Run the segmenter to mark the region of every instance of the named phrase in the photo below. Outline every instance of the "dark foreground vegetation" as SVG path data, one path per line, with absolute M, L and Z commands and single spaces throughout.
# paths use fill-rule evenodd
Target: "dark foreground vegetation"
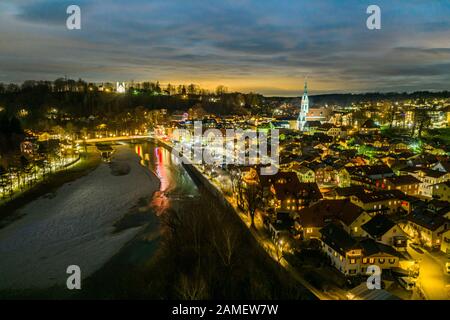
M 199 199 L 184 206 L 184 210 L 167 212 L 162 220 L 163 233 L 158 251 L 149 261 L 135 265 L 125 262 L 126 249 L 101 270 L 88 279 L 81 293 L 81 298 L 140 299 L 185 299 L 189 300 L 202 299 L 312 299 L 312 295 L 297 283 L 261 249 L 235 215 L 231 212 L 227 212 L 209 199 L 202 197 L 201 204 Z

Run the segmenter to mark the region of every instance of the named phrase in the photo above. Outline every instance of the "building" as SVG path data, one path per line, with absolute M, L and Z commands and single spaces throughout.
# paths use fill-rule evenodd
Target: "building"
M 331 112 L 329 108 L 325 107 L 312 107 L 308 109 L 310 110 L 309 111 L 306 116 L 306 120 L 311 121 L 328 122 L 331 118 Z
M 404 227 L 404 231 L 414 240 L 412 241 L 418 242 L 427 247 L 432 248 L 438 248 L 441 246 L 442 238 L 443 233 L 449 229 L 450 225 L 449 220 L 442 216 L 434 214 L 426 210 L 415 210 L 412 214 L 408 216 L 408 220 Z
M 433 198 L 445 201 L 450 202 L 450 181 L 446 181 L 446 182 L 439 183 L 434 185 L 432 185 L 432 196 Z
M 262 190 L 263 190 L 264 201 L 277 212 L 296 212 L 322 199 L 322 195 L 316 183 L 312 183 L 300 182 L 296 173 L 294 172 L 279 172 L 273 176 L 261 175 L 259 173 L 257 178 Z
M 419 194 L 419 188 L 421 183 L 422 182 L 415 177 L 411 175 L 403 175 L 399 176 L 395 176 L 386 178 L 383 180 L 382 189 L 391 190 L 399 190 L 408 195 L 415 196 Z
M 302 183 L 300 182 L 296 183 L 292 181 L 288 182 L 284 181 L 279 181 L 271 186 L 271 190 L 273 197 L 274 204 L 277 211 L 286 211 L 295 212 L 300 210 L 318 201 L 323 197 L 316 183 Z
M 300 167 L 296 170 L 295 170 L 301 182 L 306 182 L 311 183 L 316 182 L 315 173 L 313 170 L 305 166 L 298 166 Z
M 300 112 L 298 118 L 298 130 L 303 131 L 305 123 L 306 123 L 306 117 L 309 110 L 309 102 L 307 90 L 307 82 L 305 79 L 304 93 L 302 98 Z
M 121 94 L 126 92 L 126 86 L 124 82 L 117 82 L 116 85 L 116 91 L 117 93 L 121 93 Z
M 369 213 L 373 215 L 380 214 L 391 214 L 399 212 L 401 209 L 405 209 L 404 198 L 405 197 L 403 193 L 397 190 L 382 190 L 369 193 L 362 193 L 351 196 L 350 198 L 353 203 L 359 206 Z
M 360 133 L 363 134 L 380 134 L 381 130 L 379 125 L 375 123 L 373 119 L 367 119 L 363 124 L 360 129 Z
M 328 223 L 333 222 L 340 224 L 343 229 L 348 233 L 355 236 L 361 235 L 361 225 L 369 221 L 371 217 L 359 207 L 350 202 L 347 198 L 340 200 L 322 200 L 307 208 L 302 209 L 298 212 L 295 224 L 298 232 L 302 234 L 304 239 L 316 238 L 320 238 L 320 230 L 328 224 Z
M 400 260 L 405 258 L 393 248 L 384 244 L 378 242 L 372 239 L 365 239 L 359 240 L 349 235 L 341 226 L 331 223 L 320 230 L 321 236 L 322 250 L 330 259 L 333 266 L 346 276 L 366 275 L 367 267 L 375 264 L 383 270 L 394 268 L 399 268 Z
M 430 169 L 426 168 L 422 168 L 414 173 L 411 173 L 422 182 L 419 188 L 419 196 L 427 198 L 432 198 L 433 193 L 434 189 L 433 186 L 450 180 L 450 173 Z
M 442 238 L 440 250 L 445 253 L 448 254 L 450 254 L 450 228 L 442 233 Z
M 393 177 L 396 175 L 387 165 L 381 164 L 383 165 L 366 165 L 350 167 L 346 167 L 346 169 L 350 175 L 352 184 L 361 185 L 368 189 L 373 189 L 381 187 L 384 178 Z
M 448 161 L 439 161 L 438 163 L 434 165 L 431 169 L 436 170 L 442 172 L 450 172 L 450 162 Z
M 351 185 L 351 177 L 349 171 L 344 167 L 338 170 L 337 169 L 336 180 L 337 186 L 341 188 L 350 187 Z
M 407 234 L 394 222 L 384 215 L 377 215 L 368 222 L 361 226 L 361 228 L 363 231 L 363 236 L 368 237 L 374 240 L 393 247 L 398 250 L 406 250 L 407 244 Z

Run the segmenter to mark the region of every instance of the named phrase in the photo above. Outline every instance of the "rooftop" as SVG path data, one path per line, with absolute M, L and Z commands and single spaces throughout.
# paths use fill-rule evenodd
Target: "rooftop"
M 323 200 L 307 208 L 300 210 L 298 214 L 300 224 L 305 227 L 322 227 L 326 225 L 326 223 L 332 220 L 340 220 L 348 226 L 356 219 L 360 216 L 363 211 L 360 207 L 352 203 L 347 199 L 342 200 Z
M 368 222 L 360 227 L 370 235 L 375 238 L 381 237 L 383 235 L 396 225 L 395 223 L 385 216 L 383 215 L 377 215 Z

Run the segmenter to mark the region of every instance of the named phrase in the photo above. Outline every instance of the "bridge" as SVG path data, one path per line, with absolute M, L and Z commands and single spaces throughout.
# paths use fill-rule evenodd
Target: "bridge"
M 74 141 L 79 144 L 86 143 L 90 144 L 91 143 L 113 142 L 116 141 L 132 140 L 141 139 L 147 139 L 153 137 L 153 135 L 130 135 L 126 136 L 108 137 L 103 138 L 85 139 L 79 139 Z

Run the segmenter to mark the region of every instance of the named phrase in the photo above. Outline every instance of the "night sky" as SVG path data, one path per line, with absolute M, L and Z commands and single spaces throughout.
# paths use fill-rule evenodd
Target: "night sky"
M 338 92 L 439 90 L 450 89 L 450 1 L 402 0 L 388 1 L 300 0 L 284 1 L 280 0 L 238 1 L 188 0 L 182 1 L 160 0 L 106 0 L 98 1 L 76 0 L 0 0 L 0 82 L 21 82 L 28 79 L 53 80 L 62 76 L 90 81 L 159 81 L 164 84 L 195 83 L 210 89 L 222 84 L 233 90 L 259 92 L 268 95 L 299 95 L 303 88 L 303 79 L 307 74 L 311 93 Z M 82 30 L 68 30 L 66 26 L 66 7 L 71 4 L 80 5 L 82 12 Z M 371 3 L 381 7 L 382 30 L 367 30 L 366 25 L 366 9 Z

